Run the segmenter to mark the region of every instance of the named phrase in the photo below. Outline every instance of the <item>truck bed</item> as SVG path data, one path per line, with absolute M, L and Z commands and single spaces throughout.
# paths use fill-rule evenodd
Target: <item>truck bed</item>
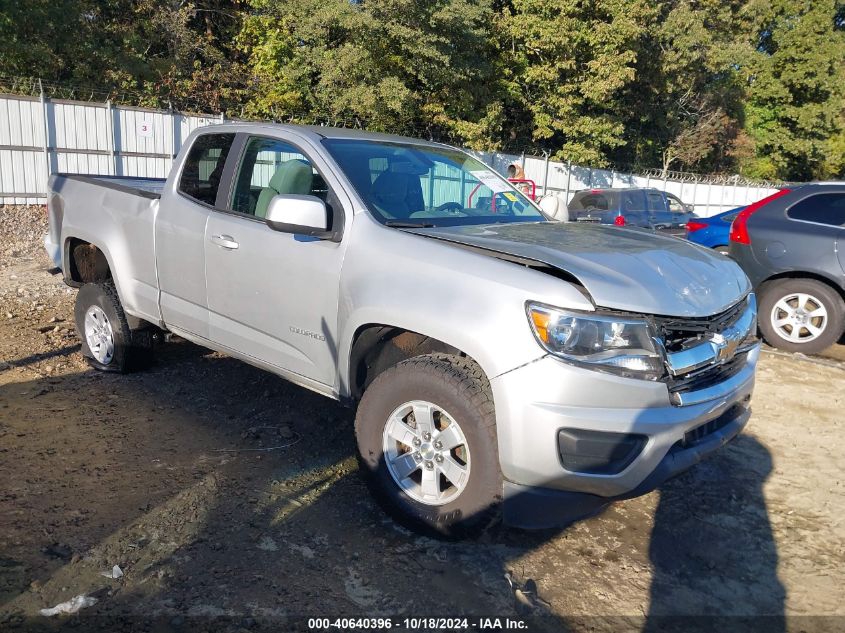
M 166 179 L 126 176 L 94 175 L 60 174 L 55 175 L 66 180 L 76 180 L 87 183 L 111 188 L 128 193 L 142 196 L 147 198 L 156 199 L 160 198 Z

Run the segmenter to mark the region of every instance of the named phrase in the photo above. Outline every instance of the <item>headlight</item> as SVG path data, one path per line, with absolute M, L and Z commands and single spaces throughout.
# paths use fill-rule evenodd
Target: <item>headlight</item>
M 644 321 L 611 316 L 589 315 L 568 312 L 540 304 L 528 303 L 527 310 L 530 324 L 539 343 L 550 353 L 571 363 L 624 376 L 652 380 L 658 380 L 664 373 L 663 360 L 655 344 L 649 325 Z
M 751 344 L 757 342 L 757 322 L 758 316 L 756 295 L 754 292 L 750 292 L 747 297 L 747 305 L 748 307 L 746 312 L 750 315 L 746 338 L 745 342 Z

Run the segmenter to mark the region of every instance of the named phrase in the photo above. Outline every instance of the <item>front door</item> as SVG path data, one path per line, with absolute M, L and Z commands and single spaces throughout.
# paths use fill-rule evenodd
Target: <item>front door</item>
M 670 228 L 673 224 L 673 219 L 665 197 L 663 193 L 658 191 L 647 191 L 649 219 L 653 228 L 660 229 Z
M 270 200 L 276 194 L 314 195 L 324 200 L 332 211 L 332 229 L 342 226 L 344 215 L 338 186 L 330 187 L 321 174 L 329 171 L 315 163 L 293 143 L 282 139 L 255 136 L 245 139 L 243 153 L 235 170 L 228 210 L 211 212 L 206 229 L 205 253 L 211 340 L 253 358 L 323 384 L 333 386 L 336 375 L 338 292 L 344 243 L 274 231 L 263 220 Z

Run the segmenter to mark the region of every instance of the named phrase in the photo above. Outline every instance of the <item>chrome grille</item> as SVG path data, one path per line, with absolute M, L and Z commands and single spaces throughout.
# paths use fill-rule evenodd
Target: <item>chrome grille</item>
M 702 390 L 729 379 L 741 371 L 745 367 L 748 351 L 737 354 L 732 360 L 725 363 L 708 366 L 681 376 L 667 379 L 667 384 L 671 393 L 684 393 Z
M 694 318 L 658 317 L 654 318 L 663 338 L 665 347 L 667 352 L 674 352 L 691 347 L 701 342 L 707 335 L 722 332 L 738 320 L 747 306 L 747 300 L 742 300 L 721 313 L 708 317 Z
M 655 322 L 663 339 L 667 355 L 668 376 L 666 380 L 670 392 L 678 394 L 702 390 L 727 380 L 740 372 L 745 365 L 750 346 L 755 342 L 756 322 L 747 312 L 750 302 L 746 298 L 719 314 L 703 318 L 676 318 L 658 317 Z

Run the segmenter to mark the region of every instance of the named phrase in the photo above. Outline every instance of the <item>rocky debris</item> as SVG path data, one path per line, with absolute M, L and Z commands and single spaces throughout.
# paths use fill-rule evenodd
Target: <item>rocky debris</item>
M 40 609 L 39 613 L 43 616 L 49 617 L 60 614 L 74 614 L 82 609 L 93 605 L 97 603 L 97 599 L 93 597 L 82 595 L 78 595 L 68 601 L 63 602 L 51 608 Z

